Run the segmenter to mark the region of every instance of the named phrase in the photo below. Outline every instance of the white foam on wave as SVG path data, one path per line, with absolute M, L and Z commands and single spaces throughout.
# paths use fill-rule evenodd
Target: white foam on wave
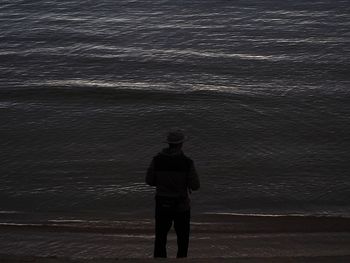
M 346 216 L 323 214 L 302 214 L 298 213 L 278 214 L 266 214 L 260 213 L 262 214 L 256 213 L 244 213 L 226 212 L 207 212 L 203 214 L 210 215 L 220 215 L 237 216 L 264 217 L 335 217 L 350 218 Z
M 212 215 L 222 215 L 239 216 L 243 216 L 260 217 L 280 217 L 297 216 L 303 217 L 305 216 L 309 216 L 311 215 L 297 214 L 267 214 L 249 213 L 243 213 L 225 212 L 209 212 L 203 214 Z
M 56 219 L 54 220 L 48 220 L 49 222 L 58 223 L 87 223 L 87 222 L 89 223 L 94 222 L 92 223 L 98 222 L 100 221 L 91 221 L 76 219 Z
M 33 226 L 37 227 L 38 226 L 46 226 L 45 224 L 31 223 L 11 223 L 8 222 L 4 223 L 0 223 L 0 226 Z
M 2 210 L 4 211 L 0 211 L 0 214 L 18 214 L 22 212 L 18 211 L 12 211 Z

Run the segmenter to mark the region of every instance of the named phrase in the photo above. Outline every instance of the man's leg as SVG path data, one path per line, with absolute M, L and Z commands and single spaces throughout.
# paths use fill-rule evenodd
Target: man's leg
M 180 258 L 187 257 L 188 247 L 189 243 L 190 223 L 190 210 L 184 212 L 178 213 L 175 216 L 174 222 L 174 226 L 177 236 L 177 243 L 178 247 L 177 258 Z
M 167 235 L 171 227 L 172 223 L 172 217 L 170 211 L 167 209 L 162 208 L 160 204 L 156 204 L 156 208 L 155 225 L 156 223 L 155 232 L 155 236 L 154 257 L 157 258 L 166 258 L 167 256 L 166 246 L 167 242 Z

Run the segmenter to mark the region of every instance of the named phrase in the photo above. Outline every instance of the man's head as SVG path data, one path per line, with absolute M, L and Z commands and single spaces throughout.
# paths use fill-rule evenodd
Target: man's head
M 185 142 L 187 138 L 184 134 L 182 130 L 178 129 L 174 129 L 168 132 L 166 141 L 169 145 L 170 148 L 181 148 L 183 144 L 184 140 Z

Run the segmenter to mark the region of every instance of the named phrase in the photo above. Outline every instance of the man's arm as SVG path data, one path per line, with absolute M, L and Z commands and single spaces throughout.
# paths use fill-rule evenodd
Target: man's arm
M 190 190 L 196 191 L 197 190 L 200 188 L 200 182 L 199 177 L 196 170 L 193 161 L 192 163 L 189 172 L 189 186 Z
M 154 161 L 153 159 L 148 169 L 147 168 L 147 172 L 145 180 L 146 183 L 151 186 L 156 186 L 156 179 L 154 165 Z

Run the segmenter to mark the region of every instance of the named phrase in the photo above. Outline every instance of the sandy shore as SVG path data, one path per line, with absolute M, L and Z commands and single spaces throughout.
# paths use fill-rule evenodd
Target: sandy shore
M 350 259 L 350 256 L 335 256 L 313 257 L 256 257 L 234 258 L 216 258 L 196 259 L 192 258 L 184 259 L 168 259 L 164 260 L 146 259 L 106 259 L 104 258 L 86 259 L 56 258 L 57 257 L 31 257 L 29 256 L 25 257 L 2 255 L 0 255 L 1 262 L 14 263 L 32 262 L 39 263 L 98 263 L 139 263 L 143 262 L 148 263 L 162 262 L 165 261 L 169 263 L 187 262 L 198 263 L 213 263 L 211 262 L 226 263 L 232 262 L 239 263 L 348 263 Z
M 350 219 L 345 218 L 303 217 L 294 216 L 278 217 L 243 216 L 221 215 L 206 215 L 193 217 L 189 256 L 188 262 L 320 262 L 350 262 Z M 50 263 L 73 262 L 155 262 L 152 258 L 153 242 L 153 222 L 149 220 L 143 221 L 122 220 L 112 226 L 100 225 L 89 225 L 60 223 L 15 225 L 7 224 L 0 225 L 0 262 L 35 262 Z M 173 231 L 169 234 L 168 247 L 168 258 L 174 258 L 176 254 L 176 238 Z

